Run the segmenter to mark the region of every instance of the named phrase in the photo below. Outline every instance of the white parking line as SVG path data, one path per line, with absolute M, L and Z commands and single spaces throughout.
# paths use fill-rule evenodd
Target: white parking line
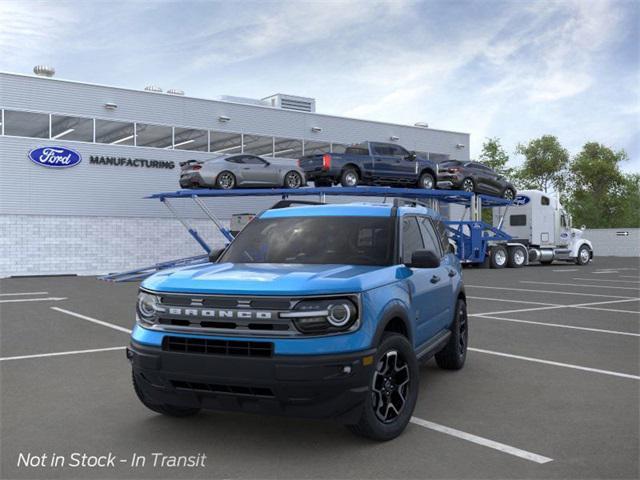
M 555 269 L 551 271 L 554 272 L 571 272 L 578 271 L 581 269 Z
M 552 304 L 545 304 L 549 306 L 540 307 L 497 311 L 489 312 L 482 312 L 471 315 L 490 315 L 510 313 L 528 312 L 549 310 L 556 309 L 568 308 L 587 309 L 604 311 L 636 314 L 640 312 L 628 310 L 611 309 L 598 307 L 594 305 L 600 305 L 636 301 L 640 300 L 640 298 L 628 298 L 628 299 L 593 302 L 577 304 L 562 305 Z M 526 302 L 516 302 L 519 303 L 528 303 Z M 470 299 L 474 297 L 466 297 Z
M 500 290 L 515 291 L 533 293 L 544 293 L 564 295 L 580 296 L 597 297 L 614 298 L 621 299 L 631 299 L 635 301 L 636 297 L 613 295 L 598 294 L 592 293 L 570 292 L 544 290 L 519 288 L 505 287 L 473 285 L 465 285 L 465 287 L 470 288 L 479 288 Z
M 518 323 L 531 324 L 535 325 L 553 327 L 571 329 L 593 332 L 600 333 L 604 333 L 628 336 L 640 337 L 640 333 L 625 332 L 602 329 L 575 326 L 571 325 L 559 324 L 533 321 L 498 317 L 481 314 L 472 314 L 468 316 L 479 318 L 489 319 L 503 321 Z
M 556 309 L 561 309 L 571 307 L 568 305 L 557 305 L 553 306 L 549 306 L 532 308 L 518 309 L 488 312 L 484 312 L 473 315 L 486 315 L 501 314 L 512 313 L 527 312 L 540 311 Z
M 79 350 L 72 351 L 58 352 L 43 354 L 24 355 L 22 356 L 4 357 L 0 358 L 0 361 L 7 361 L 27 359 L 48 357 L 70 355 L 100 352 L 117 350 L 121 350 L 127 348 L 124 346 L 120 346 L 118 347 L 112 347 L 95 349 Z
M 622 278 L 632 278 L 637 279 L 638 277 L 637 275 L 635 276 L 620 275 L 619 277 Z
M 618 372 L 592 368 L 578 365 L 552 361 L 536 358 L 510 354 L 506 353 L 470 347 L 467 348 L 470 351 L 509 358 L 555 366 L 584 371 L 631 379 L 640 380 L 640 376 Z
M 496 298 L 482 297 L 468 296 L 465 298 L 470 299 L 481 300 L 492 301 L 503 302 L 523 304 L 527 304 L 547 306 L 559 306 L 561 305 L 551 303 L 547 303 L 528 301 L 519 300 L 515 300 Z
M 574 277 L 571 279 L 575 280 L 590 281 L 608 282 L 619 283 L 636 283 L 640 284 L 640 281 L 622 280 L 605 279 L 599 278 L 595 279 L 589 278 Z
M 50 293 L 48 292 L 22 292 L 18 293 L 0 293 L 0 296 L 16 296 L 35 295 L 47 295 Z
M 593 285 L 570 283 L 556 283 L 552 282 L 532 281 L 520 281 L 520 283 L 531 284 L 552 285 L 567 286 L 571 286 L 593 288 L 599 288 L 618 289 L 639 291 L 640 287 L 626 287 L 607 285 Z
M 416 417 L 411 417 L 411 423 L 436 431 L 449 435 L 480 445 L 540 464 L 551 462 L 553 459 L 501 443 L 449 427 L 444 426 L 439 424 Z
M 71 311 L 56 307 L 49 307 L 53 310 L 85 320 L 93 323 L 120 331 L 127 333 L 131 333 L 131 330 L 117 325 L 100 320 L 80 314 Z
M 67 298 L 65 297 L 45 297 L 47 298 L 43 298 L 21 299 L 10 299 L 0 300 L 0 303 L 16 303 L 26 302 L 49 301 L 58 301 L 67 300 Z

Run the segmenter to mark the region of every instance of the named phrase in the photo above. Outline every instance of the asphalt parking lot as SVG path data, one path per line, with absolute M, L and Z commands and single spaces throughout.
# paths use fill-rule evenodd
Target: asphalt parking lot
M 471 348 L 465 369 L 454 373 L 439 370 L 432 361 L 422 367 L 420 394 L 413 421 L 402 436 L 388 443 L 374 443 L 354 436 L 341 426 L 330 422 L 209 412 L 184 420 L 155 415 L 140 404 L 131 387 L 129 366 L 124 353 L 132 323 L 137 284 L 111 284 L 89 277 L 16 278 L 0 280 L 0 372 L 1 478 L 556 478 L 639 478 L 640 302 L 640 261 L 636 258 L 598 258 L 586 267 L 563 264 L 503 270 L 465 269 L 464 276 L 469 299 Z M 111 452 L 119 459 L 113 467 L 18 466 L 20 455 L 47 456 L 79 454 L 105 455 Z M 206 466 L 154 468 L 149 460 L 144 467 L 131 466 L 131 455 L 150 457 L 155 451 L 170 455 L 207 455 Z

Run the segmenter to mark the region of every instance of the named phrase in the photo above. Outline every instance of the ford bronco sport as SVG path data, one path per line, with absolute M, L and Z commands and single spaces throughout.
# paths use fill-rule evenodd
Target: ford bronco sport
M 152 275 L 142 283 L 137 302 L 137 319 L 127 354 L 132 364 L 134 389 L 142 403 L 153 411 L 172 416 L 194 415 L 201 409 L 230 410 L 337 419 L 358 434 L 378 440 L 390 440 L 402 432 L 410 420 L 419 393 L 419 363 L 433 356 L 442 369 L 461 369 L 467 352 L 468 325 L 460 262 L 450 251 L 444 226 L 433 210 L 396 201 L 392 204 L 309 205 L 267 209 L 248 224 L 224 251 L 211 253 L 211 263 L 168 270 Z

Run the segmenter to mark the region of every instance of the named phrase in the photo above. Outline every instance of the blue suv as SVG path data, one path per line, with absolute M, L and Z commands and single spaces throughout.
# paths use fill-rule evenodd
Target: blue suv
M 402 432 L 410 420 L 418 396 L 419 362 L 433 357 L 443 369 L 461 369 L 466 359 L 468 332 L 467 312 L 459 259 L 451 252 L 445 228 L 436 212 L 424 207 L 397 201 L 393 204 L 304 205 L 266 210 L 247 225 L 224 251 L 212 253 L 211 263 L 168 270 L 152 275 L 142 283 L 137 302 L 137 320 L 126 355 L 132 363 L 134 389 L 142 403 L 153 411 L 172 416 L 190 416 L 202 409 L 250 412 L 337 419 L 358 434 L 379 440 L 390 440 Z

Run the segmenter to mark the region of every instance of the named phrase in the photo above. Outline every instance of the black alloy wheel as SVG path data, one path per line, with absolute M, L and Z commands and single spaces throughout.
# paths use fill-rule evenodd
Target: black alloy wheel
M 294 171 L 289 171 L 285 176 L 285 185 L 287 188 L 294 189 L 300 188 L 302 185 L 302 177 L 298 172 Z
M 222 171 L 218 176 L 216 180 L 216 185 L 221 189 L 232 189 L 236 186 L 236 181 L 235 177 L 232 173 L 227 171 Z
M 376 415 L 379 420 L 384 423 L 389 423 L 394 421 L 401 413 L 405 407 L 410 387 L 410 375 L 408 363 L 400 353 L 394 349 L 385 353 L 383 357 L 378 361 L 373 378 L 372 391 L 372 404 Z
M 470 178 L 465 178 L 462 183 L 462 190 L 468 192 L 474 192 L 475 190 L 475 186 L 474 181 Z

